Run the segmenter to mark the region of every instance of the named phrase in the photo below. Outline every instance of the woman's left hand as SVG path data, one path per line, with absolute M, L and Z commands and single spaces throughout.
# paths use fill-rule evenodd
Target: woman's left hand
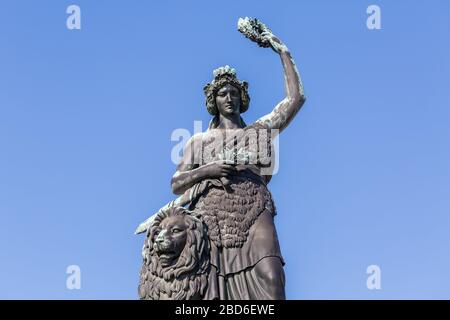
M 267 40 L 271 45 L 272 49 L 279 54 L 282 52 L 286 52 L 289 50 L 288 49 L 282 42 L 282 41 L 271 32 L 267 31 L 265 31 L 261 33 L 261 36 Z

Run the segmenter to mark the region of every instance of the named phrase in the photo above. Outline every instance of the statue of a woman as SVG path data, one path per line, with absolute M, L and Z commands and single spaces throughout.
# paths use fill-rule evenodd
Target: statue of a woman
M 219 299 L 223 300 L 242 299 L 285 299 L 283 261 L 274 224 L 275 209 L 267 185 L 271 176 L 263 174 L 262 170 L 267 167 L 267 163 L 255 156 L 263 147 L 260 139 L 253 140 L 259 143 L 243 143 L 248 153 L 236 148 L 241 139 L 249 138 L 245 134 L 251 130 L 259 138 L 269 131 L 281 132 L 288 126 L 304 103 L 305 98 L 300 78 L 289 50 L 267 27 L 258 35 L 260 43 L 267 44 L 280 56 L 284 72 L 286 96 L 271 112 L 247 127 L 240 115 L 249 108 L 248 84 L 237 79 L 235 70 L 227 66 L 215 70 L 213 81 L 204 88 L 208 112 L 213 116 L 207 131 L 192 137 L 186 146 L 183 157 L 172 179 L 172 189 L 175 194 L 189 194 L 190 209 L 201 215 L 206 226 L 211 246 L 210 257 L 211 269 L 208 280 L 208 287 L 205 299 Z

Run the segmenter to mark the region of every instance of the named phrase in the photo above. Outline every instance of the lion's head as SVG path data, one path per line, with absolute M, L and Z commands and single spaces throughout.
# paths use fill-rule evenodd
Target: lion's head
M 140 299 L 163 300 L 167 299 L 174 300 L 201 299 L 206 289 L 209 264 L 209 248 L 207 234 L 203 223 L 195 214 L 181 207 L 173 207 L 158 213 L 147 233 L 147 238 L 144 243 L 143 254 L 144 262 L 141 270 L 139 290 Z

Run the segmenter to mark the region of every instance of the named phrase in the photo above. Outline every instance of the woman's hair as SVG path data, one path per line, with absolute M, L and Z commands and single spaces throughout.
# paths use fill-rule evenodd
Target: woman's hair
M 248 83 L 245 81 L 239 81 L 237 78 L 235 69 L 232 68 L 227 65 L 225 67 L 221 67 L 213 71 L 214 78 L 211 83 L 204 86 L 204 91 L 206 98 L 206 106 L 208 111 L 213 117 L 209 125 L 209 129 L 216 128 L 219 124 L 219 111 L 215 100 L 218 90 L 227 84 L 231 85 L 239 89 L 241 98 L 240 113 L 244 113 L 248 110 L 250 99 L 248 92 Z M 241 117 L 241 124 L 244 128 L 246 125 Z

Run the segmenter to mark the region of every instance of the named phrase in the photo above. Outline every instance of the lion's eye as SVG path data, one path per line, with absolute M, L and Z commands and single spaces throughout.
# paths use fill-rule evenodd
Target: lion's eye
M 178 228 L 174 228 L 173 230 L 172 228 L 172 233 L 178 233 L 182 231 L 182 230 Z

